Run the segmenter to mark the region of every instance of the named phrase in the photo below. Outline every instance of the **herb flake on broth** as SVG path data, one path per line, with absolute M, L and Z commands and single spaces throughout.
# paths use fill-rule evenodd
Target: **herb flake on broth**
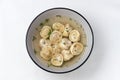
M 36 55 L 37 52 L 34 48 L 34 52 Z
M 56 15 L 56 17 L 61 17 L 59 18 L 63 17 L 60 15 Z
M 36 40 L 37 38 L 34 36 L 33 35 L 32 41 Z
M 46 20 L 45 18 L 45 22 L 49 22 L 49 21 L 48 17 Z
M 44 25 L 41 21 L 40 26 L 44 26 Z
M 50 67 L 52 65 L 49 61 L 47 64 L 47 67 Z
M 50 37 L 51 32 L 52 33 L 51 29 L 48 34 Z

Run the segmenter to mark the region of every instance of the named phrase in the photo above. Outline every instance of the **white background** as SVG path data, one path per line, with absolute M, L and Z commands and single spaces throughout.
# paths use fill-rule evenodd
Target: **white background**
M 120 80 L 120 0 L 0 0 L 0 80 Z M 93 29 L 95 38 L 95 43 L 94 48 L 92 54 L 86 63 L 80 68 L 70 73 L 64 74 L 55 74 L 49 73 L 41 69 L 35 65 L 29 57 L 27 51 L 26 52 L 25 40 L 26 32 L 31 21 L 40 13 L 45 10 L 54 7 L 65 7 L 73 9 L 84 15 L 90 23 Z

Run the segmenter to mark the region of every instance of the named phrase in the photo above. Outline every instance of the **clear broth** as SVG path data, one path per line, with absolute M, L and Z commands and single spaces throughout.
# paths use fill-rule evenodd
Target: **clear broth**
M 35 34 L 34 34 L 32 43 L 33 45 L 34 52 L 39 60 L 41 61 L 41 59 L 44 64 L 45 62 L 48 67 L 52 67 L 52 64 L 51 66 L 50 61 L 46 61 L 40 57 L 40 51 L 41 49 L 39 45 L 39 40 L 41 39 L 40 34 L 39 34 L 42 27 L 43 26 L 45 25 L 52 26 L 53 23 L 58 22 L 59 22 L 65 25 L 66 24 L 68 24 L 66 23 L 70 24 L 70 26 L 74 29 L 79 31 L 80 33 L 80 38 L 79 42 L 80 42 L 84 45 L 84 49 L 82 53 L 78 56 L 74 56 L 71 60 L 64 62 L 62 66 L 60 67 L 67 67 L 77 62 L 83 54 L 85 50 L 85 47 L 87 47 L 86 41 L 87 43 L 86 39 L 87 41 L 86 36 L 84 29 L 81 24 L 76 22 L 77 21 L 72 19 L 72 18 L 64 16 L 58 15 L 55 16 L 47 19 L 46 19 L 42 22 L 40 22 L 40 26 L 37 27 L 36 30 Z

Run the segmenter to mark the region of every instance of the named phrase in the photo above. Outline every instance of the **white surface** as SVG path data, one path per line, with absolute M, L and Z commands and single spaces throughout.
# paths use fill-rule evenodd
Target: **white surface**
M 25 0 L 0 0 L 0 80 L 67 80 L 79 80 L 77 79 L 86 80 L 120 80 L 120 1 L 118 0 L 75 0 Z M 36 66 L 29 57 L 26 50 L 25 41 L 25 37 L 27 29 L 30 23 L 34 18 L 37 15 L 43 11 L 50 8 L 55 7 L 61 7 L 67 7 L 75 10 L 79 12 L 85 16 L 90 23 L 93 29 L 95 37 L 95 43 L 93 52 L 88 61 L 80 68 L 73 72 L 65 74 L 52 74 L 44 71 Z

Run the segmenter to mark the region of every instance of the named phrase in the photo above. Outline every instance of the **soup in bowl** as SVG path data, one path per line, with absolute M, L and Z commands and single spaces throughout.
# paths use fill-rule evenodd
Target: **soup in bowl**
M 84 64 L 86 62 L 90 55 L 92 51 L 94 40 L 93 32 L 91 27 L 87 20 L 79 13 L 73 10 L 66 8 L 51 8 L 53 9 L 49 9 L 41 13 L 33 20 L 28 29 L 26 37 L 26 45 L 28 53 L 30 57 L 36 65 L 46 71 L 54 73 L 65 73 L 70 72 L 78 68 Z

